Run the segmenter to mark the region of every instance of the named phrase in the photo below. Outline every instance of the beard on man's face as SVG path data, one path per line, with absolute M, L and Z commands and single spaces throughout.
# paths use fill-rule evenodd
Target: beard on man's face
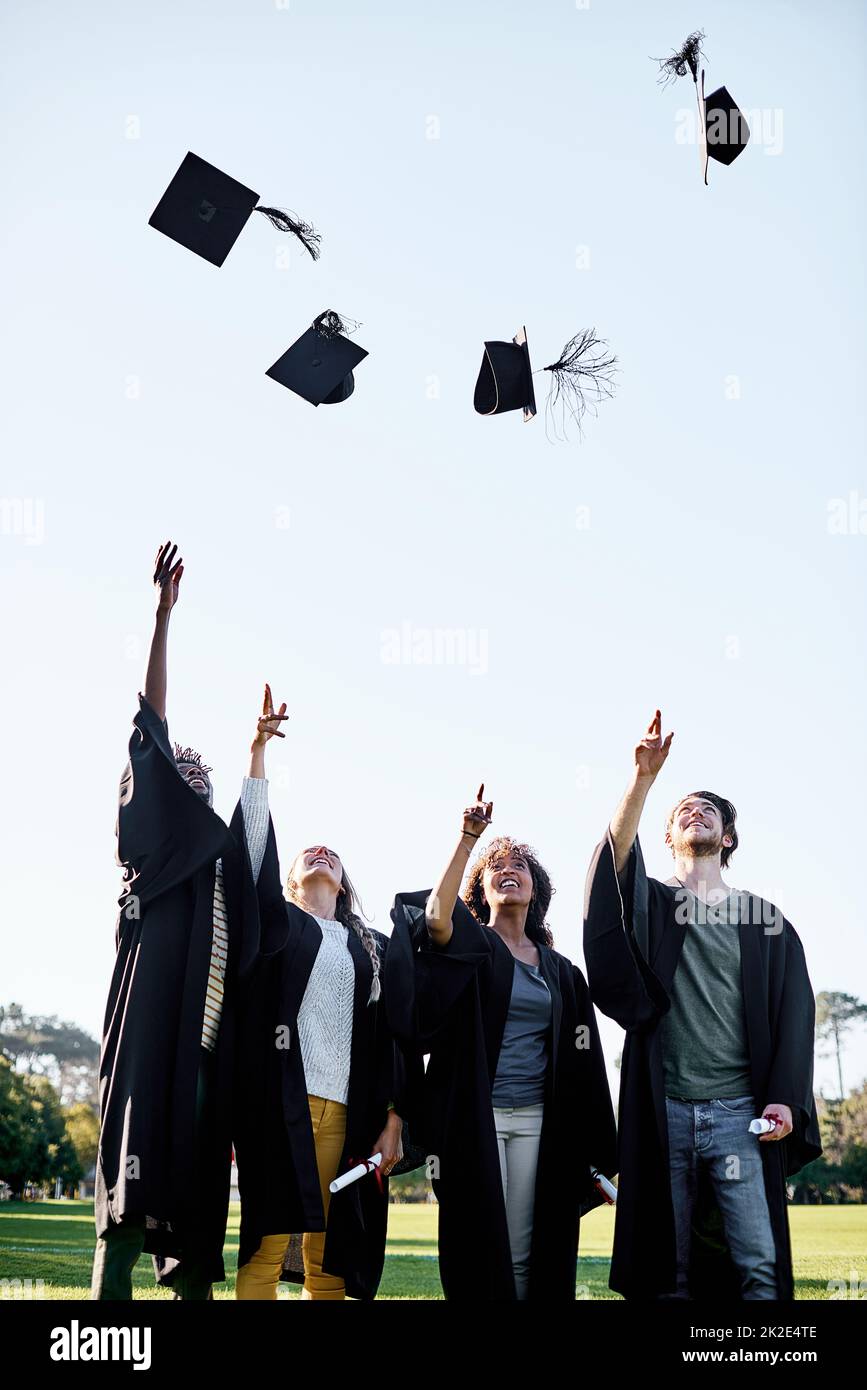
M 690 826 L 684 831 L 678 830 L 671 834 L 672 846 L 675 853 L 696 859 L 715 857 L 722 849 L 722 832 L 702 827 Z M 696 830 L 701 833 L 697 834 L 690 833 Z

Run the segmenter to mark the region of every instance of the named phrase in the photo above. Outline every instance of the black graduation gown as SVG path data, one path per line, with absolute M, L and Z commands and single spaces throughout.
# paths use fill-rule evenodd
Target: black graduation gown
M 397 895 L 392 915 L 394 926 L 386 967 L 385 995 L 392 1028 L 404 1048 L 429 1056 L 418 1115 L 414 1115 L 414 1137 L 426 1150 L 439 1210 L 439 1255 L 442 1284 L 447 1299 L 466 1302 L 515 1301 L 516 1297 L 491 1095 L 511 994 L 515 958 L 497 933 L 479 923 L 460 899 L 455 908 L 452 939 L 444 950 L 432 947 L 423 918 L 429 891 Z M 539 947 L 541 971 L 552 997 L 552 1015 L 544 1108 L 536 1184 L 528 1298 L 548 1302 L 575 1301 L 579 1217 L 602 1201 L 590 1177 L 590 1164 L 609 1175 L 615 1172 L 616 1137 L 612 1106 L 594 1012 L 583 973 L 567 958 L 543 945 Z M 586 1024 L 589 1047 L 576 1047 L 576 1029 Z
M 677 890 L 647 876 L 637 839 L 633 846 L 623 884 L 618 886 L 610 835 L 596 848 L 588 877 L 585 907 L 584 948 L 592 1000 L 627 1031 L 622 1057 L 619 1109 L 619 1185 L 610 1286 L 627 1297 L 648 1299 L 673 1292 L 675 1281 L 675 1240 L 670 1183 L 664 1077 L 658 1024 L 670 1006 L 670 991 L 687 927 L 676 920 Z M 743 995 L 756 1114 L 771 1102 L 788 1104 L 793 1113 L 793 1133 L 780 1142 L 761 1143 L 765 1188 L 776 1249 L 779 1299 L 793 1299 L 793 1279 L 786 1202 L 786 1179 L 822 1153 L 812 1088 L 814 1023 L 814 1002 L 801 943 L 792 926 L 778 914 L 783 929 L 771 934 L 762 925 L 776 909 L 753 897 L 750 923 L 739 926 Z M 740 1283 L 724 1241 L 722 1220 L 707 1178 L 700 1186 L 694 1222 L 690 1270 L 690 1293 L 697 1298 L 740 1298 Z
M 298 1013 L 322 939 L 317 920 L 290 902 L 284 902 L 283 927 L 263 936 L 257 956 L 245 966 L 239 1027 L 235 1145 L 241 1200 L 239 1268 L 249 1261 L 266 1234 L 290 1233 L 281 1279 L 303 1283 L 302 1233 L 326 1230 L 323 1271 L 343 1278 L 350 1298 L 374 1299 L 384 1267 L 389 1180 L 370 1174 L 331 1197 L 327 1226 L 324 1217 L 301 1049 L 296 1040 Z M 355 971 L 346 1136 L 339 1173 L 368 1157 L 388 1118 L 389 1101 L 403 1114 L 403 1070 L 386 1022 L 382 999 L 369 1003 L 373 965 L 355 931 L 348 930 L 348 945 Z M 388 939 L 373 931 L 381 962 L 387 953 Z M 287 1028 L 288 1047 L 277 1047 L 277 1028 Z
M 145 1249 L 155 1255 L 160 1282 L 172 1284 L 186 1239 L 193 1231 L 210 1258 L 213 1281 L 225 1278 L 222 1255 L 230 1186 L 232 1063 L 234 1043 L 235 977 L 243 932 L 259 936 L 258 909 L 239 805 L 230 829 L 179 775 L 165 724 L 142 696 L 120 790 L 117 855 L 127 878 L 116 929 L 117 954 L 105 1013 L 99 1079 L 101 1126 L 96 1167 L 95 1212 L 97 1235 L 104 1235 L 111 1222 L 145 1218 L 147 1227 Z M 225 994 L 213 1069 L 214 1104 L 213 1143 L 198 1157 L 194 1151 L 196 1097 L 204 1008 L 212 943 L 215 864 L 222 857 L 229 939 Z M 265 860 L 277 863 L 272 829 Z

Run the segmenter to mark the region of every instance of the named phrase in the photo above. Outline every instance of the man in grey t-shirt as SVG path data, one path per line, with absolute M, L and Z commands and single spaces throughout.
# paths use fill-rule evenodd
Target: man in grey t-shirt
M 649 790 L 668 755 L 672 735 L 663 739 L 659 710 L 635 750 L 634 775 L 591 865 L 585 909 L 584 947 L 593 1002 L 627 1030 L 621 1074 L 620 1133 L 621 1175 L 610 1286 L 630 1297 L 730 1296 L 726 1268 L 737 1278 L 743 1300 L 792 1298 L 793 1282 L 786 1205 L 785 1178 L 821 1153 L 812 1087 L 813 1001 L 802 945 L 793 928 L 771 902 L 731 890 L 721 876 L 738 844 L 734 805 L 711 791 L 692 792 L 677 802 L 667 819 L 666 843 L 674 859 L 675 875 L 665 883 L 647 877 L 636 834 Z M 750 1121 L 758 1115 L 772 1122 L 760 1138 L 750 1132 Z M 707 1239 L 714 1203 L 723 1226 Z M 696 1198 L 709 1185 L 713 1204 Z
M 757 1141 L 747 1128 L 755 1113 L 741 974 L 740 907 L 750 896 L 700 883 L 691 889 L 677 877 L 667 881 L 677 891 L 678 905 L 686 929 L 671 992 L 671 1007 L 660 1023 L 660 1044 L 665 1085 L 671 1181 L 678 1254 L 677 1298 L 689 1297 L 688 1262 L 691 1214 L 699 1164 L 709 1170 L 734 1258 L 742 1274 L 744 1299 L 776 1299 L 775 1253 Z M 721 830 L 725 815 L 712 799 L 693 795 L 684 799 L 670 814 L 668 838 L 681 867 L 693 841 L 715 822 Z M 728 825 L 734 834 L 734 807 Z
M 750 1094 L 752 1085 L 741 976 L 739 929 L 742 896 L 748 904 L 751 899 L 734 890 L 714 903 L 706 902 L 674 877 L 667 882 L 677 890 L 678 908 L 687 927 L 676 971 L 670 1009 L 660 1025 L 666 1096 L 680 1100 L 731 1099 Z M 694 798 L 687 799 L 693 818 L 720 813 L 714 809 L 702 809 Z

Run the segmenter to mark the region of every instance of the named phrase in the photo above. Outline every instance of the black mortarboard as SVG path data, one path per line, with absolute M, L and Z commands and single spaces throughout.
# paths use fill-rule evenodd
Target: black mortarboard
M 702 48 L 703 31 L 696 31 L 687 38 L 680 50 L 664 60 L 658 60 L 660 68 L 660 80 L 663 85 L 690 72 L 695 83 L 699 117 L 699 149 L 703 180 L 707 184 L 708 159 L 712 158 L 725 165 L 731 164 L 747 145 L 750 135 L 748 123 L 725 87 L 718 88 L 707 98 L 704 94 L 705 69 L 700 72 L 701 84 L 699 89 L 699 61 L 704 56 Z
M 588 407 L 594 413 L 597 402 L 613 395 L 617 359 L 593 330 L 584 330 L 566 342 L 557 360 L 543 369 L 552 375 L 546 403 L 546 415 L 550 414 L 557 430 L 556 406 L 562 407 L 564 435 L 567 415 L 577 423 L 580 432 L 582 419 Z M 511 342 L 485 341 L 483 358 L 474 393 L 474 407 L 479 414 L 492 415 L 522 408 L 527 422 L 536 415 L 536 405 L 526 331 L 523 327 Z
M 536 405 L 526 331 L 523 327 L 511 341 L 485 341 L 484 353 L 474 393 L 474 407 L 477 412 L 484 415 L 492 415 L 523 408 L 524 422 L 528 421 L 536 415 Z
M 750 135 L 748 123 L 724 85 L 705 98 L 705 134 L 708 156 L 725 165 L 731 164 L 747 145 Z
M 292 233 L 300 240 L 313 259 L 318 258 L 320 237 L 313 227 L 280 209 L 258 206 L 259 195 L 193 153 L 188 152 L 149 220 L 148 224 L 218 267 L 222 265 L 253 211 L 260 212 L 279 230 Z
M 354 391 L 353 370 L 369 353 L 346 337 L 347 323 L 335 311 L 329 310 L 319 315 L 310 327 L 267 371 L 266 375 L 298 394 L 315 406 L 324 403 L 338 403 L 347 399 Z

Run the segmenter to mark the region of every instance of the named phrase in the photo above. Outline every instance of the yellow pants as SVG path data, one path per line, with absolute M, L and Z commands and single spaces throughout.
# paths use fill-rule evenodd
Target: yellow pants
M 337 1175 L 345 1140 L 346 1120 L 346 1105 L 313 1096 L 308 1096 L 322 1200 L 327 1221 L 330 1199 L 329 1185 Z M 236 1298 L 240 1300 L 276 1300 L 284 1253 L 289 1239 L 288 1233 L 265 1236 L 250 1261 L 238 1270 L 236 1285 Z M 346 1297 L 343 1279 L 323 1273 L 322 1264 L 326 1232 L 304 1233 L 302 1245 L 305 1278 L 301 1296 L 303 1300 L 342 1300 Z

